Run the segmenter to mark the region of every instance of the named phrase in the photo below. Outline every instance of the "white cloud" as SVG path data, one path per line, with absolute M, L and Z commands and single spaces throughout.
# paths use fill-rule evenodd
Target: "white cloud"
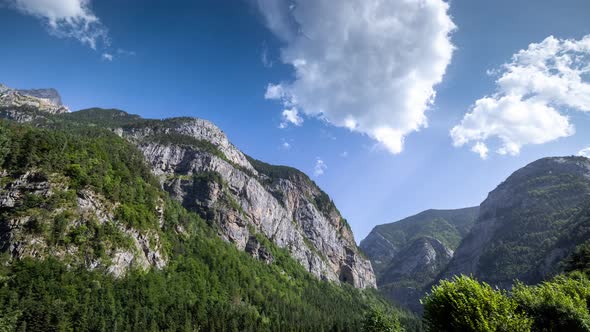
M 585 148 L 579 151 L 578 154 L 580 156 L 587 157 L 585 158 L 590 158 L 590 147 L 586 147 L 588 148 Z
M 282 115 L 282 119 L 283 117 L 281 124 L 278 126 L 281 128 L 285 128 L 290 124 L 296 125 L 297 126 L 301 126 L 303 122 L 303 120 L 299 115 L 298 111 L 295 107 L 291 109 L 287 109 L 283 110 Z
M 119 48 L 118 50 L 117 48 L 117 54 L 125 56 L 135 56 L 136 54 L 136 52 L 134 51 L 127 50 Z
M 327 166 L 323 160 L 318 157 L 317 156 L 316 161 L 314 168 L 314 176 L 318 177 L 324 174 L 326 169 L 327 169 Z
M 264 42 L 262 46 L 261 57 L 261 61 L 264 67 L 267 68 L 272 68 L 274 64 L 272 60 L 268 57 L 270 57 L 268 47 Z
M 455 146 L 461 146 L 473 142 L 472 151 L 480 154 L 487 147 L 484 141 L 494 137 L 499 139 L 500 145 L 495 151 L 500 154 L 517 155 L 524 144 L 541 144 L 574 134 L 575 130 L 568 117 L 562 114 L 562 109 L 590 112 L 590 85 L 589 81 L 590 67 L 590 34 L 579 40 L 561 40 L 551 36 L 539 43 L 530 44 L 526 50 L 521 50 L 512 57 L 512 61 L 495 70 L 489 71 L 490 75 L 498 75 L 496 93 L 490 96 L 486 96 L 476 101 L 470 112 L 466 114 L 460 124 L 451 129 L 451 136 Z
M 479 154 L 482 159 L 487 159 L 489 150 L 485 144 L 481 142 L 477 142 L 472 148 L 472 151 Z
M 42 20 L 50 33 L 58 37 L 69 38 L 74 38 L 95 50 L 100 42 L 108 46 L 109 42 L 107 30 L 90 8 L 90 0 L 5 0 L 10 6 L 25 14 L 33 16 Z
M 344 152 L 340 153 L 340 155 L 343 159 L 344 158 L 348 157 L 348 153 L 347 151 L 342 151 Z
M 112 54 L 108 53 L 103 53 L 102 55 L 102 59 L 108 61 L 113 61 L 114 57 Z
M 290 150 L 291 146 L 291 144 L 289 142 L 285 141 L 283 141 L 282 145 L 281 143 L 282 148 L 286 150 Z
M 435 96 L 434 86 L 441 81 L 452 56 L 454 48 L 448 36 L 456 28 L 448 14 L 448 4 L 441 0 L 342 0 L 337 2 L 329 0 L 257 0 L 258 6 L 266 20 L 267 27 L 287 44 L 281 51 L 281 61 L 294 67 L 295 81 L 276 84 L 269 84 L 265 95 L 267 99 L 280 100 L 285 108 L 297 107 L 303 114 L 322 118 L 332 124 L 365 134 L 381 143 L 392 153 L 402 152 L 405 135 L 427 126 L 426 110 L 431 106 Z

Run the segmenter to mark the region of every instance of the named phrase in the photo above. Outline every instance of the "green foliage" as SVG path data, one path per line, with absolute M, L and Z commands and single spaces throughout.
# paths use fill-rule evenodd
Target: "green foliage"
M 552 280 L 536 286 L 526 286 L 521 283 L 517 283 L 512 291 L 512 296 L 518 304 L 519 308 L 529 315 L 534 320 L 533 331 L 590 331 L 590 316 L 589 312 L 590 296 L 590 282 L 586 276 L 579 272 L 566 275 L 562 275 L 558 276 Z
M 368 311 L 363 321 L 362 332 L 403 332 L 404 330 L 396 316 L 389 316 L 385 314 L 378 309 L 373 309 Z
M 480 283 L 474 279 L 466 276 L 457 276 L 450 281 L 444 280 L 432 288 L 432 292 L 423 299 L 424 309 L 424 320 L 430 331 L 503 331 L 509 332 L 522 331 L 530 331 L 532 320 L 520 311 L 516 301 L 508 297 L 503 291 L 495 290 L 489 285 L 485 283 Z
M 576 249 L 565 262 L 565 268 L 564 266 L 565 271 L 569 272 L 574 271 L 580 271 L 586 273 L 587 275 L 590 274 L 590 242 L 586 242 L 586 243 L 579 245 Z
M 498 224 L 498 228 L 490 242 L 485 244 L 480 260 L 478 274 L 491 282 L 502 284 L 509 284 L 515 279 L 519 279 L 528 284 L 540 283 L 544 278 L 561 272 L 557 262 L 541 270 L 540 263 L 554 251 L 571 251 L 572 246 L 585 242 L 590 238 L 590 229 L 588 222 L 590 215 L 590 202 L 588 194 L 590 190 L 590 181 L 580 172 L 573 170 L 578 159 L 569 157 L 560 164 L 546 160 L 540 160 L 527 167 L 526 172 L 517 172 L 499 187 L 505 195 L 511 197 L 510 207 L 495 209 L 495 218 Z
M 48 130 L 10 124 L 2 121 L 0 128 L 4 136 L 9 138 L 10 148 L 0 167 L 9 171 L 11 176 L 15 178 L 31 170 L 36 170 L 37 181 L 47 180 L 49 174 L 60 174 L 66 177 L 72 191 L 64 193 L 71 199 L 75 196 L 75 192 L 87 188 L 104 195 L 107 200 L 122 203 L 117 210 L 117 218 L 128 225 L 140 229 L 148 228 L 157 224 L 156 207 L 157 199 L 162 196 L 157 180 L 152 176 L 140 152 L 134 147 L 111 132 L 96 128 L 61 130 Z M 53 209 L 44 202 L 47 198 L 36 195 L 27 196 L 21 209 L 42 207 L 49 211 Z

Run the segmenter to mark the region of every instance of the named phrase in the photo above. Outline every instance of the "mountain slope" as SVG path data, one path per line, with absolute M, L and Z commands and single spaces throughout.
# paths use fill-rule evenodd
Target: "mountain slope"
M 442 278 L 458 274 L 472 274 L 480 279 L 502 287 L 509 287 L 515 278 L 527 283 L 536 283 L 560 270 L 560 261 L 570 253 L 575 246 L 590 239 L 590 230 L 587 225 L 590 220 L 590 160 L 583 157 L 558 157 L 540 159 L 517 171 L 490 193 L 485 201 L 481 204 L 479 217 L 470 233 L 460 245 Z
M 377 277 L 377 282 L 381 292 L 398 303 L 415 311 L 419 311 L 421 307 L 419 301 L 426 289 L 446 267 L 463 237 L 468 233 L 476 218 L 479 208 L 474 207 L 456 210 L 429 210 L 393 223 L 376 226 L 366 238 L 361 242 L 360 247 L 372 261 Z
M 293 257 L 312 273 L 323 279 L 345 282 L 359 288 L 375 287 L 375 279 L 370 262 L 360 255 L 350 229 L 328 196 L 304 174 L 294 169 L 268 165 L 247 157 L 230 142 L 222 131 L 209 121 L 192 118 L 179 118 L 160 120 L 145 119 L 117 110 L 90 109 L 72 113 L 55 111 L 45 107 L 35 107 L 35 99 L 49 103 L 51 99 L 41 99 L 4 87 L 3 95 L 14 97 L 0 99 L 0 116 L 19 121 L 57 128 L 65 126 L 89 126 L 109 129 L 139 148 L 165 190 L 188 209 L 196 212 L 218 228 L 219 235 L 243 250 L 257 246 L 254 234 L 261 233 L 282 248 L 287 248 Z M 34 100 L 26 104 L 14 104 L 13 99 Z M 256 164 L 261 173 L 251 164 Z
M 349 229 L 329 198 L 304 174 L 291 168 L 271 166 L 245 156 L 229 143 L 221 131 L 206 121 L 196 119 L 144 120 L 117 110 L 101 110 L 55 114 L 27 105 L 8 105 L 2 117 L 28 122 L 24 125 L 0 119 L 0 306 L 0 321 L 22 330 L 72 329 L 77 330 L 234 330 L 247 331 L 306 330 L 356 331 L 360 329 L 362 315 L 373 307 L 390 313 L 394 311 L 372 290 L 361 291 L 347 285 L 371 287 L 370 263 L 360 257 Z M 410 316 L 397 311 L 408 327 L 419 327 Z M 318 276 L 335 281 L 341 280 L 343 285 L 319 280 Z
M 287 248 L 293 257 L 312 273 L 323 279 L 345 282 L 360 288 L 375 286 L 375 279 L 370 262 L 360 255 L 350 229 L 328 196 L 303 173 L 297 170 L 282 166 L 272 166 L 250 158 L 233 146 L 221 130 L 206 120 L 190 118 L 178 118 L 162 120 L 142 120 L 129 115 L 134 121 L 128 121 L 128 115 L 111 111 L 107 114 L 96 115 L 100 120 L 96 122 L 86 120 L 94 118 L 93 113 L 104 113 L 99 108 L 65 115 L 68 120 L 85 118 L 87 123 L 106 124 L 115 132 L 137 146 L 141 151 L 165 190 L 188 209 L 196 212 L 211 223 L 216 225 L 221 236 L 243 250 L 256 242 L 254 234 L 261 233 L 282 248 Z
M 369 256 L 372 261 L 377 274 L 384 270 L 399 251 L 406 247 L 413 241 L 422 237 L 430 237 L 435 238 L 442 242 L 445 246 L 453 250 L 458 246 L 462 238 L 467 234 L 476 218 L 479 208 L 476 207 L 453 210 L 427 210 L 413 216 L 392 223 L 376 226 L 360 244 L 361 249 Z

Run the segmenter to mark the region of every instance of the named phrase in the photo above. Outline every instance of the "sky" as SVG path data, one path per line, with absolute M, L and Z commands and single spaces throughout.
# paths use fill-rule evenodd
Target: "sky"
M 330 195 L 360 241 L 375 225 L 392 222 L 430 208 L 445 209 L 475 206 L 514 171 L 541 157 L 590 154 L 590 2 L 586 0 L 488 1 L 460 0 L 201 0 L 197 1 L 111 0 L 0 0 L 0 82 L 15 88 L 57 88 L 72 111 L 92 107 L 117 108 L 149 118 L 192 116 L 212 120 L 244 153 L 269 163 L 293 166 L 305 172 Z

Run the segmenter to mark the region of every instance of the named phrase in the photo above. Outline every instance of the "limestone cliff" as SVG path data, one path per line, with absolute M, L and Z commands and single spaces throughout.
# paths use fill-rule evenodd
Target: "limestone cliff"
M 232 145 L 221 130 L 206 120 L 190 118 L 179 118 L 160 121 L 152 120 L 127 125 L 116 129 L 117 133 L 135 143 L 140 149 L 167 191 L 187 208 L 198 212 L 206 219 L 218 227 L 220 236 L 244 250 L 251 250 L 257 233 L 263 234 L 279 246 L 288 249 L 292 256 L 310 272 L 324 279 L 345 282 L 360 288 L 375 287 L 375 279 L 370 262 L 361 256 L 349 227 L 327 195 L 322 191 L 303 173 L 288 167 L 272 166 L 248 157 Z

